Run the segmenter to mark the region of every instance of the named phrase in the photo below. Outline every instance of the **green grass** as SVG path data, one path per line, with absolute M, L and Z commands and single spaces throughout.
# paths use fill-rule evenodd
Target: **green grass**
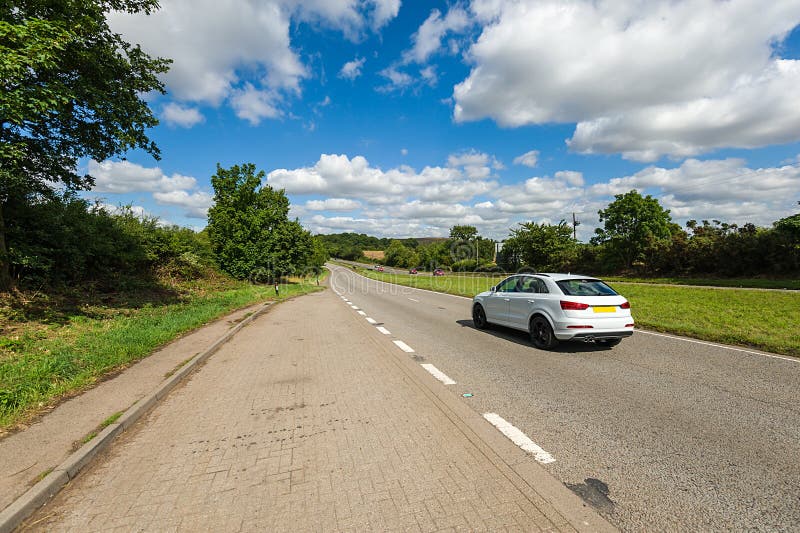
M 786 355 L 800 356 L 800 292 L 769 292 L 747 289 L 727 289 L 704 287 L 663 286 L 614 281 L 610 283 L 631 302 L 633 314 L 637 325 L 648 329 L 722 343 L 743 346 Z M 393 283 L 469 297 L 486 290 L 506 276 L 442 276 L 393 274 L 357 269 L 359 273 L 371 278 Z
M 22 303 L 0 305 L 0 434 L 29 419 L 44 409 L 89 387 L 105 376 L 125 368 L 182 334 L 197 328 L 238 308 L 276 298 L 273 285 L 256 285 L 228 280 L 204 280 L 169 291 L 169 296 L 131 303 L 130 299 L 123 298 L 112 306 L 95 301 L 88 301 L 53 304 L 49 299 L 37 311 L 29 301 L 42 296 L 32 295 Z M 312 281 L 282 284 L 278 301 L 320 289 Z
M 725 278 L 634 278 L 604 277 L 605 280 L 612 282 L 618 281 L 622 282 L 677 285 L 685 285 L 719 287 L 750 288 L 774 289 L 800 290 L 800 279 L 771 279 L 749 278 L 733 278 L 729 279 Z
M 120 411 L 110 416 L 106 419 L 93 431 L 88 434 L 80 441 L 80 445 L 85 444 L 93 439 L 104 429 L 114 423 L 118 419 L 122 416 L 123 412 Z

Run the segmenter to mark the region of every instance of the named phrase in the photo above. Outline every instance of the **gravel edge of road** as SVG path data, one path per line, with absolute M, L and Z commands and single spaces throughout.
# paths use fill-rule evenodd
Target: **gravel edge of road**
M 178 384 L 198 367 L 243 328 L 270 309 L 277 302 L 266 302 L 263 306 L 237 324 L 205 350 L 195 356 L 173 374 L 164 380 L 147 395 L 136 402 L 124 412 L 116 422 L 108 426 L 12 503 L 0 512 L 0 533 L 10 533 L 61 490 L 71 480 L 100 452 L 108 448 L 116 436 L 126 430 L 161 400 Z

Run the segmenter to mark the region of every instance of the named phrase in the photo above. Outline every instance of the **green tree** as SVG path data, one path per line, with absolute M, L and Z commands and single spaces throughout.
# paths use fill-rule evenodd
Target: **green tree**
M 77 161 L 84 157 L 103 160 L 137 147 L 158 158 L 158 149 L 144 132 L 158 121 L 142 98 L 143 94 L 153 91 L 163 92 L 163 86 L 156 76 L 168 69 L 168 60 L 152 58 L 111 31 L 107 24 L 106 15 L 109 10 L 150 13 L 158 7 L 157 0 L 80 0 L 60 1 L 21 0 L 13 2 L 4 2 L 0 8 L 0 290 L 9 289 L 11 282 L 4 213 L 12 204 L 29 201 L 32 193 L 43 193 L 58 182 L 71 190 L 91 188 L 92 176 L 77 174 Z
M 507 246 L 509 254 L 513 253 L 520 265 L 526 265 L 541 271 L 554 270 L 568 270 L 569 265 L 575 259 L 576 251 L 576 243 L 573 237 L 572 226 L 561 220 L 558 225 L 553 225 L 544 223 L 540 224 L 533 222 L 520 223 L 518 228 L 511 228 L 511 236 L 504 245 L 504 250 Z
M 669 240 L 675 227 L 672 223 L 669 210 L 664 210 L 657 200 L 649 195 L 644 197 L 635 189 L 627 193 L 616 195 L 615 200 L 604 210 L 597 211 L 604 226 L 595 230 L 596 236 L 591 240 L 595 244 L 604 244 L 622 267 L 630 268 L 634 262 L 644 260 L 647 249 L 655 246 L 660 241 Z
M 325 245 L 323 240 L 319 235 L 312 238 L 312 254 L 310 260 L 310 266 L 314 274 L 319 275 L 322 271 L 324 265 L 330 257 L 328 250 Z
M 473 226 L 465 225 L 457 225 L 450 228 L 450 239 L 457 241 L 469 241 L 476 238 L 478 234 L 477 228 Z
M 222 269 L 238 279 L 270 280 L 297 271 L 309 265 L 314 249 L 312 236 L 296 221 L 288 221 L 289 201 L 283 190 L 275 190 L 267 185 L 261 185 L 266 173 L 261 171 L 256 174 L 254 164 L 246 164 L 225 169 L 218 164 L 216 174 L 210 178 L 215 192 L 214 203 L 208 214 L 208 232 L 212 247 Z
M 409 248 L 408 248 L 399 240 L 393 240 L 389 245 L 385 251 L 385 263 L 390 266 L 404 267 L 409 266 L 416 266 L 408 264 L 414 259 L 418 259 Z

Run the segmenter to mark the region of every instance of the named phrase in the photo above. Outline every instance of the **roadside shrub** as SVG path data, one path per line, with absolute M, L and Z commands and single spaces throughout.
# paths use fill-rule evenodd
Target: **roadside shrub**
M 7 221 L 7 239 L 12 275 L 21 286 L 49 287 L 89 283 L 101 289 L 118 289 L 124 285 L 124 278 L 148 279 L 161 272 L 187 279 L 193 279 L 203 275 L 215 266 L 207 235 L 186 228 L 161 226 L 156 218 L 139 216 L 129 206 L 112 210 L 99 204 L 91 204 L 72 193 L 57 194 L 53 192 L 32 194 L 6 205 Z

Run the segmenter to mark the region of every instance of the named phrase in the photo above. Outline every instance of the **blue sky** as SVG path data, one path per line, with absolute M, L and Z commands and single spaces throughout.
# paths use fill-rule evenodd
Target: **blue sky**
M 172 70 L 164 78 L 168 94 L 146 97 L 162 124 L 149 132 L 162 150 L 161 162 L 134 151 L 123 161 L 84 162 L 98 182 L 88 196 L 112 205 L 129 204 L 166 222 L 202 229 L 213 194 L 209 181 L 217 166 L 251 162 L 267 173 L 266 184 L 287 190 L 294 215 L 313 233 L 352 231 L 391 237 L 445 236 L 453 224 L 475 224 L 483 235 L 501 239 L 520 221 L 555 222 L 579 214 L 579 239 L 588 240 L 598 223 L 597 213 L 619 194 L 634 188 L 658 198 L 680 224 L 691 218 L 764 225 L 800 210 L 800 29 L 800 3 L 792 1 L 712 0 L 614 2 L 477 0 L 457 2 L 416 2 L 397 0 L 161 0 L 161 10 L 149 16 L 111 14 L 111 27 L 152 54 L 174 59 Z

